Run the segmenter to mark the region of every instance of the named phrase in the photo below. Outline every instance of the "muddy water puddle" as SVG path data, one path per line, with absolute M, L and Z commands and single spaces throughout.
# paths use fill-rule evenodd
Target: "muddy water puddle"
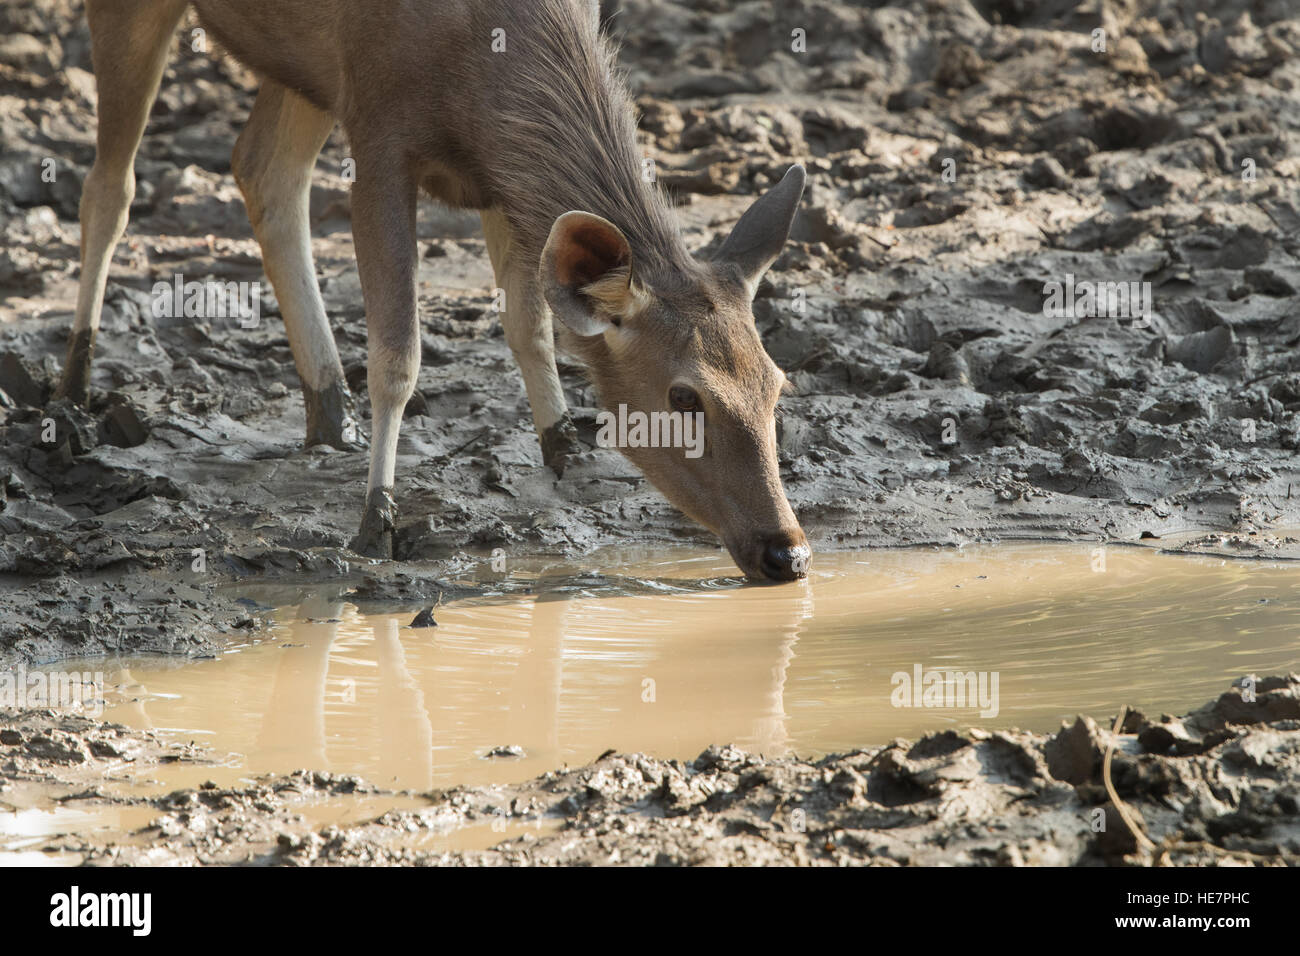
M 435 627 L 411 627 L 415 612 L 365 614 L 347 600 L 314 595 L 275 610 L 268 640 L 230 648 L 216 659 L 63 662 L 59 668 L 104 671 L 106 719 L 233 755 L 225 767 L 155 767 L 130 786 L 162 792 L 212 779 L 225 786 L 261 774 L 307 768 L 359 775 L 380 788 L 411 793 L 314 807 L 309 813 L 320 823 L 372 818 L 388 808 L 420 805 L 419 793 L 434 788 L 516 782 L 565 765 L 582 765 L 611 748 L 690 760 L 709 744 L 729 742 L 770 755 L 851 750 L 963 725 L 1048 731 L 1080 711 L 1101 718 L 1127 703 L 1151 713 L 1179 713 L 1215 695 L 1242 674 L 1284 673 L 1297 668 L 1298 567 L 1293 564 L 1163 555 L 1141 547 L 1005 546 L 957 550 L 819 554 L 808 581 L 778 587 L 742 586 L 724 555 L 694 549 L 515 573 L 531 593 L 502 593 L 437 607 Z M 14 862 L 65 823 L 75 830 L 142 827 L 141 820 L 62 819 L 31 809 L 0 815 L 0 847 Z M 491 845 L 508 836 L 485 829 L 461 837 L 465 848 Z

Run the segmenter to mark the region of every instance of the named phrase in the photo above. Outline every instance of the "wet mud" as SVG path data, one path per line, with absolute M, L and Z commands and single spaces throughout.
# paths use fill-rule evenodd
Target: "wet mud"
M 714 246 L 750 200 L 799 160 L 811 178 L 792 241 L 759 292 L 754 311 L 767 348 L 796 384 L 779 424 L 783 482 L 818 549 L 1020 539 L 1139 539 L 1199 531 L 1184 548 L 1245 556 L 1295 557 L 1298 543 L 1277 529 L 1300 526 L 1296 452 L 1300 442 L 1300 199 L 1300 17 L 1291 3 L 1218 0 L 1200 10 L 1159 0 L 1078 5 L 945 0 L 920 5 L 835 2 L 700 4 L 628 0 L 613 21 L 641 113 L 643 140 L 696 248 Z M 0 662 L 37 661 L 104 651 L 202 652 L 250 621 L 216 586 L 263 578 L 362 579 L 373 596 L 430 600 L 491 553 L 572 555 L 627 541 L 716 542 L 670 507 L 616 452 L 595 448 L 593 398 L 577 367 L 561 366 L 583 447 L 558 479 L 544 465 L 519 376 L 491 309 L 492 276 L 476 218 L 425 204 L 419 217 L 423 367 L 404 427 L 398 467 L 396 562 L 377 566 L 350 552 L 364 498 L 365 452 L 302 447 L 307 418 L 284 330 L 229 167 L 257 80 L 218 50 L 194 52 L 184 23 L 136 165 L 139 183 L 128 234 L 115 253 L 86 408 L 54 397 L 76 296 L 79 189 L 93 157 L 94 86 L 80 2 L 16 0 L 0 11 Z M 336 131 L 319 161 L 312 186 L 314 246 L 324 298 L 366 433 L 363 309 L 349 231 L 346 144 Z M 261 322 L 154 318 L 149 289 L 175 275 L 262 283 Z M 1068 279 L 1151 283 L 1150 319 L 1048 317 L 1044 286 Z
M 1081 716 L 1053 734 L 951 730 L 821 759 L 771 758 L 730 746 L 712 746 L 689 762 L 610 752 L 583 767 L 557 770 L 515 785 L 390 793 L 353 776 L 303 771 L 225 785 L 212 780 L 148 797 L 132 796 L 107 781 L 125 770 L 146 780 L 165 761 L 187 761 L 198 774 L 223 758 L 193 745 L 164 745 L 152 734 L 36 710 L 9 716 L 0 735 L 0 800 L 13 807 L 55 804 L 67 813 L 107 816 L 119 830 L 78 829 L 31 844 L 50 863 L 337 866 L 366 865 L 807 865 L 816 866 L 997 865 L 1296 865 L 1300 851 L 1300 676 L 1238 684 L 1183 718 L 1129 711 L 1117 735 L 1108 721 Z M 401 807 L 365 817 L 365 806 L 386 800 Z M 322 810 L 339 822 L 319 824 Z
M 723 3 L 623 0 L 613 21 L 641 117 L 642 140 L 695 248 L 714 248 L 750 201 L 799 161 L 810 179 L 791 242 L 759 290 L 754 310 L 765 345 L 796 385 L 779 422 L 782 479 L 816 550 L 1028 540 L 1122 541 L 1237 558 L 1300 558 L 1300 348 L 1300 14 L 1291 0 L 1168 0 Z M 350 552 L 365 497 L 366 451 L 302 447 L 308 420 L 290 350 L 229 163 L 258 81 L 217 49 L 195 52 L 183 23 L 139 156 L 131 223 L 114 256 L 86 405 L 56 397 L 77 290 L 80 188 L 93 159 L 95 92 L 82 4 L 76 0 L 11 0 L 0 8 L 0 668 L 111 652 L 203 656 L 264 626 L 247 590 L 270 583 L 347 582 L 351 600 L 428 604 L 502 586 L 491 562 L 571 557 L 626 543 L 717 544 L 668 505 L 617 453 L 596 447 L 594 397 L 574 363 L 560 367 L 582 450 L 558 477 L 544 465 L 520 379 L 491 307 L 493 281 L 477 218 L 423 203 L 418 222 L 423 365 L 399 446 L 395 561 L 375 563 Z M 1130 714 L 1114 760 L 1114 789 L 1144 820 L 1150 847 L 1117 822 L 1097 768 L 1110 731 L 1084 718 L 1060 734 L 952 733 L 824 760 L 771 759 L 717 746 L 690 764 L 617 754 L 507 790 L 448 790 L 424 809 L 329 829 L 293 822 L 297 806 L 370 786 L 310 772 L 249 787 L 197 787 L 148 805 L 172 818 L 143 844 L 69 845 L 92 862 L 476 863 L 900 863 L 1295 862 L 1297 686 L 1276 678 L 1250 710 L 1235 691 L 1181 721 Z M 79 718 L 24 713 L 0 730 L 0 799 L 25 777 L 93 788 L 106 760 L 213 759 Z M 365 315 L 350 237 L 345 138 L 334 132 L 314 172 L 311 202 L 316 270 L 366 438 Z M 175 276 L 261 283 L 261 322 L 155 318 L 151 287 Z M 1046 284 L 1078 281 L 1150 283 L 1152 310 L 1146 319 L 1045 314 Z M 500 817 L 559 826 L 520 833 L 499 849 L 413 850 L 394 834 Z M 1099 807 L 1110 824 L 1099 836 L 1087 815 Z

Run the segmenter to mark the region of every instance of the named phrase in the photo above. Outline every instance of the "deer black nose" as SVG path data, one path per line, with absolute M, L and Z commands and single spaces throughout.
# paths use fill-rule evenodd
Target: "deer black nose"
M 805 544 L 794 544 L 775 542 L 765 548 L 760 568 L 766 578 L 777 581 L 790 581 L 805 577 L 811 559 L 811 549 Z

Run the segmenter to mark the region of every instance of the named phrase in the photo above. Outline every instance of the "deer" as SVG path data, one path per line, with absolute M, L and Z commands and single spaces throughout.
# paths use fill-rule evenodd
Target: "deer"
M 230 160 L 286 329 L 307 412 L 306 443 L 360 451 L 351 396 L 318 286 L 311 245 L 309 194 L 316 159 L 336 124 L 342 126 L 355 164 L 350 223 L 366 316 L 368 391 L 371 409 L 367 487 L 360 527 L 350 547 L 361 556 L 391 560 L 396 523 L 395 464 L 402 413 L 415 388 L 421 355 L 416 283 L 416 207 L 421 193 L 454 208 L 478 212 L 496 282 L 506 301 L 500 320 L 525 386 L 544 465 L 559 475 L 583 449 L 556 368 L 556 346 L 581 361 L 601 408 L 703 415 L 704 453 L 691 459 L 665 446 L 619 449 L 677 509 L 719 537 L 745 577 L 780 583 L 805 577 L 812 551 L 781 485 L 775 415 L 778 400 L 791 385 L 763 347 L 751 308 L 761 280 L 784 248 L 804 190 L 805 170 L 797 163 L 743 214 L 707 259 L 689 252 L 670 201 L 645 172 L 634 104 L 616 62 L 617 51 L 593 0 L 85 0 L 98 94 L 96 154 L 80 197 L 81 273 L 67 356 L 55 397 L 88 403 L 92 355 L 113 249 L 124 233 L 135 188 L 134 162 L 179 23 L 191 4 L 202 27 L 261 81 Z

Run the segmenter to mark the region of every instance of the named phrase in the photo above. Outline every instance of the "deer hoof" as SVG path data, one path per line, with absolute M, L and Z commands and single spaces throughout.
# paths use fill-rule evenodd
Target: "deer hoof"
M 367 497 L 366 507 L 358 535 L 352 541 L 350 550 L 367 557 L 391 560 L 393 555 L 393 536 L 397 509 L 391 489 L 379 488 L 371 491 Z
M 354 451 L 364 449 L 366 442 L 357 424 L 353 399 L 345 383 L 339 381 L 320 391 L 304 387 L 304 397 L 307 414 L 306 448 L 316 445 L 328 445 L 343 451 Z
M 53 396 L 56 399 L 64 398 L 83 408 L 89 406 L 89 384 L 91 364 L 92 338 L 87 332 L 74 332 L 70 340 L 63 374 Z
M 571 418 L 566 414 L 548 428 L 540 437 L 544 463 L 554 471 L 557 477 L 561 477 L 571 458 L 582 450 L 577 439 L 577 432 Z

